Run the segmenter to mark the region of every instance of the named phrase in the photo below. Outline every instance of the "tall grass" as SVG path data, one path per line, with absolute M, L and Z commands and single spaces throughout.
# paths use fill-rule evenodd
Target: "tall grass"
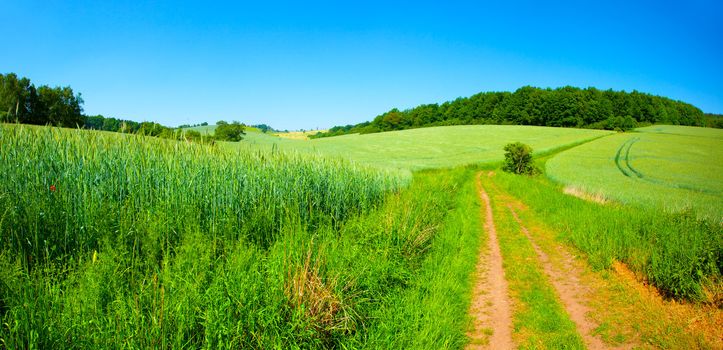
M 335 160 L 283 154 L 228 152 L 213 147 L 130 136 L 18 126 L 0 127 L 1 216 L 0 227 L 0 348 L 343 348 L 458 347 L 466 341 L 464 334 L 470 272 L 474 269 L 479 225 L 478 209 L 470 172 L 417 174 L 410 185 L 406 174 L 382 172 Z
M 694 213 L 688 212 L 673 214 L 665 213 L 655 209 L 636 206 L 603 205 L 564 195 L 559 187 L 547 181 L 499 173 L 495 180 L 501 187 L 521 200 L 558 230 L 561 238 L 570 242 L 588 255 L 590 263 L 596 268 L 608 268 L 616 260 L 628 264 L 665 294 L 672 297 L 694 300 L 707 300 L 706 287 L 719 288 L 723 269 L 723 229 L 716 223 L 696 218 Z
M 323 221 L 340 222 L 353 213 L 368 210 L 380 201 L 387 192 L 399 189 L 407 180 L 404 176 L 360 167 L 338 160 L 275 153 L 229 152 L 202 145 L 92 132 L 18 126 L 2 126 L 0 130 L 0 192 L 0 246 L 24 253 L 29 261 L 63 256 L 97 248 L 100 240 L 108 239 L 144 250 L 144 245 L 173 245 L 187 231 L 200 231 L 210 236 L 220 235 L 227 239 L 245 238 L 266 247 L 272 242 L 286 221 L 295 220 L 313 227 Z
M 392 242 L 383 245 L 394 249 L 383 251 L 373 260 L 380 261 L 393 261 L 394 265 L 366 264 L 370 266 L 387 266 L 374 272 L 387 278 L 379 280 L 383 286 L 393 286 L 391 290 L 370 304 L 366 311 L 374 322 L 367 323 L 367 332 L 360 332 L 342 343 L 343 348 L 390 349 L 460 349 L 469 342 L 466 333 L 471 322 L 468 315 L 474 271 L 485 235 L 483 235 L 478 196 L 474 180 L 476 171 L 474 167 L 415 172 L 415 179 L 410 191 L 405 191 L 397 203 L 392 202 L 385 225 L 370 226 L 372 234 L 367 235 Z M 397 255 L 403 258 L 388 260 L 384 257 Z M 386 232 L 396 232 L 390 236 Z

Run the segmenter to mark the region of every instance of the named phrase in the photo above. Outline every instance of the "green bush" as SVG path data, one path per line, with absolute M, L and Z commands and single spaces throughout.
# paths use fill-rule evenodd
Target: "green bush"
M 533 163 L 532 152 L 532 148 L 525 144 L 518 142 L 508 144 L 504 147 L 505 153 L 505 159 L 503 167 L 504 171 L 516 174 L 534 175 L 540 173 L 539 169 L 536 168 Z

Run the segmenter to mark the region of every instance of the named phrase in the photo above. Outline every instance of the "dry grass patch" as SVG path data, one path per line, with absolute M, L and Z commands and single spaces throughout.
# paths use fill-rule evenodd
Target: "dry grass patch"
M 351 333 L 356 327 L 352 309 L 346 300 L 337 292 L 346 288 L 340 285 L 338 276 L 322 278 L 320 260 L 312 260 L 312 253 L 310 249 L 303 265 L 296 267 L 290 267 L 287 271 L 287 276 L 284 291 L 288 304 L 294 311 L 303 315 L 308 322 L 308 326 L 319 333 L 330 336 L 333 331 L 339 331 L 343 333 Z
M 600 193 L 596 193 L 592 194 L 584 191 L 579 188 L 571 186 L 567 186 L 563 189 L 563 193 L 579 198 L 584 200 L 601 204 L 605 205 L 611 202 L 610 200 Z
M 276 133 L 275 135 L 282 138 L 297 140 L 309 140 L 309 135 L 314 135 L 320 132 L 326 132 L 329 130 L 310 130 L 308 131 L 293 131 L 280 133 Z

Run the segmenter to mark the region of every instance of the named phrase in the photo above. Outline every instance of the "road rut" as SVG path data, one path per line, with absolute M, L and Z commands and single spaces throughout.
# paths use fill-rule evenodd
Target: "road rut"
M 482 213 L 485 220 L 484 228 L 488 236 L 487 246 L 480 255 L 475 274 L 476 280 L 470 313 L 474 320 L 474 328 L 468 335 L 471 341 L 466 349 L 510 349 L 514 347 L 512 339 L 512 321 L 511 306 L 508 289 L 502 262 L 502 257 L 496 231 L 490 198 L 482 186 L 481 181 L 482 172 L 477 175 L 478 193 L 483 204 Z

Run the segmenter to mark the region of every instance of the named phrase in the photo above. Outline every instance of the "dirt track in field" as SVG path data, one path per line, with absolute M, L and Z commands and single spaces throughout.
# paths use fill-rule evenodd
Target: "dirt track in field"
M 470 313 L 474 320 L 474 328 L 468 335 L 471 341 L 466 349 L 510 349 L 514 347 L 512 339 L 512 322 L 511 307 L 508 292 L 508 287 L 502 263 L 502 257 L 496 232 L 490 199 L 481 184 L 481 172 L 477 177 L 477 184 L 479 196 L 483 203 L 482 213 L 485 220 L 484 228 L 488 236 L 487 245 L 483 249 L 477 264 L 475 276 L 476 280 Z
M 654 288 L 641 281 L 622 263 L 614 262 L 612 270 L 602 275 L 591 270 L 587 263 L 575 258 L 575 250 L 556 240 L 553 232 L 522 202 L 497 186 L 494 180 L 494 172 L 477 174 L 477 186 L 485 232 L 487 239 L 482 248 L 477 262 L 472 300 L 469 313 L 473 320 L 473 327 L 468 333 L 470 343 L 466 349 L 510 349 L 516 347 L 515 340 L 524 343 L 527 333 L 518 339 L 519 334 L 513 332 L 513 311 L 519 306 L 517 300 L 511 296 L 505 275 L 495 219 L 506 225 L 501 231 L 503 242 L 507 242 L 507 235 L 520 233 L 526 238 L 535 254 L 522 263 L 536 264 L 549 282 L 559 302 L 588 349 L 673 348 L 723 348 L 720 333 L 723 317 L 719 304 L 703 305 L 663 299 Z M 513 221 L 517 223 L 517 228 L 508 225 Z
M 575 324 L 578 332 L 581 336 L 587 348 L 595 350 L 611 348 L 598 337 L 592 334 L 599 325 L 587 318 L 586 314 L 591 311 L 584 301 L 585 295 L 588 291 L 586 287 L 580 282 L 582 272 L 573 265 L 573 256 L 563 249 L 558 250 L 562 256 L 561 266 L 557 267 L 553 265 L 548 255 L 536 244 L 534 239 L 519 217 L 512 205 L 507 205 L 513 217 L 518 224 L 521 232 L 525 235 L 530 242 L 541 264 L 546 275 L 553 286 L 557 295 L 570 318 Z

